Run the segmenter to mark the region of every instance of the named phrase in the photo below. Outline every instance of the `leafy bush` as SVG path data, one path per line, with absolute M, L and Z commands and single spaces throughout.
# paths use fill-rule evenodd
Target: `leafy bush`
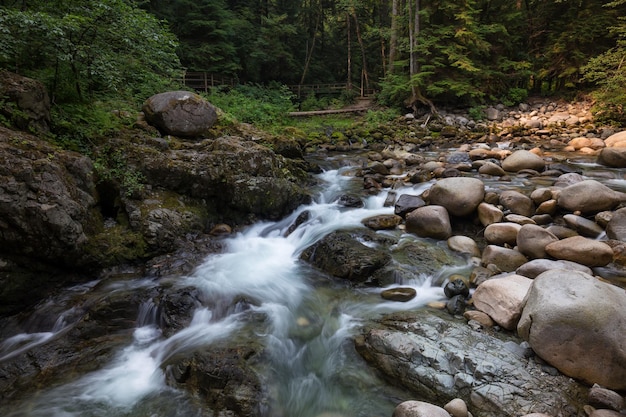
M 266 87 L 257 85 L 239 85 L 231 89 L 223 88 L 218 88 L 214 89 L 208 94 L 207 98 L 210 102 L 231 115 L 240 122 L 256 124 L 261 127 L 265 127 L 284 123 L 289 112 L 294 111 L 294 105 L 292 101 L 294 96 L 287 86 L 276 84 L 272 84 Z
M 503 104 L 510 107 L 523 102 L 528 98 L 528 90 L 524 88 L 510 88 L 507 93 L 506 97 L 503 100 Z

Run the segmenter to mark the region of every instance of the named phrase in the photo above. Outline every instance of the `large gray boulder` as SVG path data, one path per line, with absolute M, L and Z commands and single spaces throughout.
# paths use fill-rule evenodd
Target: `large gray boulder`
M 201 136 L 207 132 L 214 124 L 217 120 L 217 113 L 214 106 L 197 94 L 186 91 L 173 91 L 157 94 L 147 99 L 142 106 L 142 110 L 148 123 L 156 127 L 165 134 L 181 137 L 187 137 L 192 138 Z
M 570 211 L 579 211 L 583 213 L 594 213 L 615 208 L 619 203 L 625 200 L 626 195 L 615 191 L 595 180 L 585 180 L 565 187 L 559 193 L 557 201 L 559 207 L 563 208 Z
M 531 152 L 524 150 L 518 150 L 513 153 L 502 162 L 502 167 L 505 171 L 512 172 L 517 172 L 524 169 L 529 169 L 541 172 L 545 167 L 545 162 L 542 158 Z
M 474 212 L 478 206 L 483 200 L 485 192 L 485 187 L 482 181 L 476 178 L 460 177 L 454 177 L 440 180 L 431 187 L 428 193 L 428 199 L 430 204 L 444 206 L 451 216 L 466 216 Z
M 523 276 L 513 274 L 500 278 L 496 278 L 490 279 L 479 285 L 473 295 L 474 305 L 476 309 L 487 314 L 497 323 L 504 328 L 510 330 L 515 329 L 521 313 L 524 299 L 532 283 L 532 280 Z
M 415 393 L 415 397 L 436 404 L 445 404 L 456 397 L 465 400 L 472 415 L 480 417 L 514 417 L 533 412 L 544 412 L 554 417 L 567 417 L 581 413 L 586 398 L 582 398 L 587 389 L 564 375 L 553 376 L 543 372 L 540 365 L 527 358 L 527 352 L 520 344 L 520 340 L 500 333 L 476 332 L 463 321 L 451 320 L 447 313 L 429 310 L 391 314 L 368 327 L 355 340 L 356 349 L 366 361 L 394 384 Z
M 550 270 L 536 277 L 530 290 L 517 329 L 519 334 L 528 341 L 535 352 L 542 358 L 565 374 L 591 384 L 596 383 L 604 387 L 616 390 L 626 390 L 626 309 L 626 290 L 601 281 L 583 272 L 568 270 Z

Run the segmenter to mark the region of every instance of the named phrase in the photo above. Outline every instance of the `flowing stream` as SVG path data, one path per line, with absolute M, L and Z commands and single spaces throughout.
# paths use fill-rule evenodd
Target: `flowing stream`
M 43 388 L 20 404 L 0 405 L 0 415 L 9 417 L 36 416 L 56 417 L 127 416 L 164 417 L 213 415 L 202 410 L 188 393 L 168 386 L 162 365 L 175 356 L 202 349 L 210 351 L 212 344 L 229 340 L 254 340 L 264 345 L 268 363 L 260 370 L 271 398 L 265 409 L 268 415 L 288 417 L 323 417 L 390 416 L 396 404 L 405 399 L 406 393 L 388 387 L 362 360 L 355 351 L 351 337 L 357 332 L 362 321 L 390 311 L 420 308 L 430 301 L 443 299 L 442 287 L 432 284 L 433 277 L 417 275 L 396 285 L 415 287 L 418 296 L 408 303 L 386 302 L 380 296 L 381 289 L 356 288 L 327 276 L 301 261 L 299 257 L 302 251 L 329 233 L 337 230 L 363 227 L 360 220 L 371 215 L 393 213 L 393 207 L 384 207 L 385 194 L 368 197 L 363 208 L 346 209 L 335 203 L 341 194 L 362 189 L 362 181 L 349 175 L 352 166 L 328 170 L 320 175 L 324 185 L 315 202 L 298 210 L 280 222 L 256 224 L 225 240 L 227 251 L 209 256 L 191 275 L 182 278 L 154 280 L 138 280 L 101 288 L 94 284 L 83 286 L 80 292 L 126 290 L 167 284 L 182 288 L 193 287 L 198 289 L 206 300 L 221 301 L 198 307 L 189 326 L 167 338 L 160 332 L 154 306 L 148 299 L 143 303 L 132 338 L 99 368 L 78 376 L 69 376 L 64 384 Z M 72 316 L 71 296 L 57 301 L 59 314 L 48 330 L 16 334 L 0 343 L 0 361 L 7 360 L 64 334 L 73 325 L 67 318 Z M 285 232 L 306 209 L 311 215 L 289 235 Z M 420 184 L 397 192 L 418 194 L 431 184 Z M 252 300 L 250 310 L 233 308 L 240 299 Z M 401 240 L 418 239 L 400 231 L 392 231 Z M 252 322 L 252 316 L 265 316 L 264 325 Z M 461 258 L 459 264 L 450 268 L 465 268 Z M 232 306 L 226 310 L 216 305 Z

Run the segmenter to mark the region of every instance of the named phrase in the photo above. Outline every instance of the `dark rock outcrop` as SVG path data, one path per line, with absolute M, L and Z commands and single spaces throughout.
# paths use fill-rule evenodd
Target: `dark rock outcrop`
M 333 232 L 303 252 L 302 258 L 315 266 L 336 277 L 346 279 L 356 283 L 378 284 L 372 280 L 374 273 L 390 262 L 391 257 L 387 252 L 366 246 L 358 241 L 350 232 Z
M 37 132 L 48 132 L 50 120 L 50 99 L 45 87 L 41 82 L 6 71 L 2 70 L 0 73 L 0 100 L 6 100 L 0 106 L 0 113 L 19 129 Z

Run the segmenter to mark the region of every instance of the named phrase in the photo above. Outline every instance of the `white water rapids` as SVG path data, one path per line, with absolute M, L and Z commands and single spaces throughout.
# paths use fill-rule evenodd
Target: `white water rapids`
M 345 168 L 326 172 L 320 176 L 327 184 L 315 203 L 299 209 L 286 219 L 275 223 L 259 223 L 228 239 L 226 252 L 210 256 L 189 276 L 178 280 L 176 286 L 198 288 L 207 300 L 224 300 L 225 305 L 239 297 L 255 301 L 252 309 L 267 318 L 267 325 L 255 329 L 242 312 L 218 314 L 205 306 L 198 308 L 190 326 L 168 338 L 163 337 L 151 316 L 149 302 L 144 306 L 131 343 L 120 351 L 102 368 L 78 377 L 62 385 L 44 389 L 22 404 L 7 409 L 0 404 L 0 414 L 9 417 L 101 417 L 128 416 L 163 417 L 212 415 L 198 409 L 188 394 L 167 386 L 162 364 L 174 355 L 201 348 L 209 352 L 212 344 L 228 339 L 252 337 L 263 345 L 269 358 L 265 377 L 272 400 L 268 406 L 270 415 L 285 417 L 325 417 L 390 416 L 399 399 L 356 354 L 351 339 L 363 319 L 385 312 L 420 308 L 428 302 L 444 298 L 441 287 L 431 286 L 431 277 L 417 275 L 408 282 L 398 283 L 417 289 L 417 297 L 408 303 L 386 302 L 379 295 L 382 289 L 356 289 L 324 275 L 299 259 L 302 251 L 329 233 L 338 230 L 362 227 L 361 220 L 372 215 L 393 213 L 393 207 L 383 207 L 385 194 L 367 198 L 364 208 L 348 209 L 336 205 L 337 198 L 351 188 L 362 187 L 360 180 L 344 175 Z M 16 355 L 37 344 L 45 343 L 65 326 L 39 334 L 22 334 L 0 344 L 0 356 Z M 309 219 L 285 238 L 287 229 L 305 209 L 310 213 Z M 424 184 L 420 188 L 397 189 L 398 193 L 418 194 L 431 184 Z M 418 239 L 409 235 L 394 231 L 402 239 Z

